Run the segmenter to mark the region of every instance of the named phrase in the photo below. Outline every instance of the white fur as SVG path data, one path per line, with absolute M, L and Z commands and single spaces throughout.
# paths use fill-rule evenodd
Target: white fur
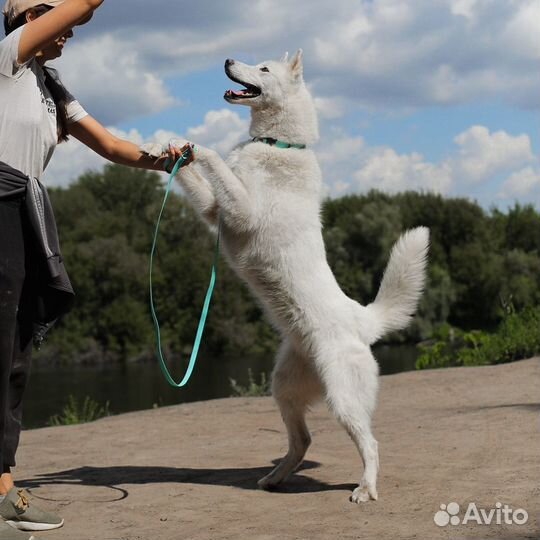
M 340 289 L 327 263 L 320 219 L 322 185 L 320 169 L 311 149 L 279 148 L 260 142 L 247 141 L 233 150 L 226 163 L 213 151 L 200 147 L 194 165 L 181 169 L 178 178 L 185 192 L 203 219 L 214 227 L 221 218 L 223 252 L 238 275 L 247 282 L 283 338 L 273 374 L 272 389 L 288 431 L 289 451 L 275 469 L 258 482 L 261 487 L 270 488 L 283 481 L 301 464 L 311 440 L 304 418 L 309 406 L 322 397 L 356 444 L 364 463 L 364 472 L 350 499 L 356 503 L 377 498 L 378 448 L 371 431 L 371 417 L 375 406 L 378 384 L 378 367 L 369 346 L 388 331 L 404 328 L 414 312 L 424 284 L 428 236 L 427 228 L 418 228 L 405 233 L 395 245 L 378 294 L 374 302 L 366 307 L 347 297 Z M 313 102 L 304 84 L 302 74 L 302 54 L 300 50 L 291 60 L 272 61 L 252 66 L 228 60 L 228 76 L 261 88 L 261 94 L 257 97 L 234 99 L 235 103 L 250 105 L 252 118 L 250 132 L 253 137 L 269 137 L 296 144 L 313 144 L 318 138 L 317 119 Z

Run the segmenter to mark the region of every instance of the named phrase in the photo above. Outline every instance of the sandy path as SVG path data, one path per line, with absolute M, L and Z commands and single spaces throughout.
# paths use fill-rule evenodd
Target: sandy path
M 41 539 L 98 540 L 243 539 L 372 539 L 537 539 L 540 528 L 540 473 L 539 386 L 540 362 L 538 358 L 506 365 L 413 372 L 382 377 L 379 404 L 375 418 L 375 431 L 380 450 L 379 501 L 358 506 L 348 502 L 349 494 L 360 475 L 360 462 L 353 444 L 322 405 L 316 408 L 307 419 L 314 438 L 304 468 L 279 492 L 268 493 L 256 489 L 256 482 L 286 450 L 286 435 L 272 398 L 235 398 L 195 403 L 121 415 L 84 425 L 24 431 L 17 475 L 41 505 L 60 512 L 67 522 L 61 530 L 38 534 Z M 440 505 L 456 501 L 461 507 L 461 519 L 469 503 L 489 511 L 497 502 L 528 511 L 529 519 L 525 525 L 480 525 L 473 523 L 439 527 L 433 522 Z

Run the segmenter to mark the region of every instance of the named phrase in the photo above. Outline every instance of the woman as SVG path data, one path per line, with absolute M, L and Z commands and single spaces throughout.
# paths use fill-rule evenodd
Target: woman
M 70 135 L 112 162 L 147 169 L 162 170 L 179 158 L 183 150 L 173 145 L 157 159 L 145 155 L 135 144 L 115 137 L 85 111 L 61 83 L 55 71 L 45 66 L 46 62 L 60 56 L 67 40 L 73 36 L 73 27 L 87 22 L 104 0 L 7 0 L 4 10 L 6 36 L 0 43 L 0 467 L 0 540 L 21 540 L 33 538 L 21 530 L 45 530 L 60 527 L 64 521 L 58 516 L 44 512 L 29 503 L 25 493 L 15 488 L 12 473 L 21 428 L 22 398 L 28 377 L 33 339 L 40 338 L 49 325 L 70 307 L 72 292 L 59 251 L 54 220 L 46 192 L 39 180 L 52 155 L 56 145 Z

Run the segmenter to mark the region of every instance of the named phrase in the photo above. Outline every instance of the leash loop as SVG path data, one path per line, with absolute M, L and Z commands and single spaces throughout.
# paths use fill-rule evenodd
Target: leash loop
M 216 280 L 216 272 L 219 255 L 220 231 L 219 225 L 210 280 L 199 321 L 195 339 L 188 366 L 183 378 L 179 383 L 175 382 L 169 371 L 162 351 L 160 327 L 153 299 L 153 283 L 152 279 L 153 271 L 153 261 L 156 248 L 159 229 L 162 217 L 174 178 L 178 171 L 188 160 L 188 150 L 176 162 L 170 174 L 166 190 L 155 228 L 150 258 L 149 275 L 149 284 L 150 308 L 155 330 L 157 346 L 157 352 L 162 373 L 169 384 L 174 387 L 179 388 L 187 384 L 191 376 L 194 369 L 203 335 L 205 325 Z

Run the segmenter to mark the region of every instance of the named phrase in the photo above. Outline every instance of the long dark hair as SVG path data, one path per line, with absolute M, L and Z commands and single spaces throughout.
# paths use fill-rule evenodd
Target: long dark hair
M 63 86 L 56 81 L 47 67 L 43 66 L 45 85 L 49 91 L 54 101 L 56 108 L 57 129 L 58 137 L 58 142 L 67 141 L 69 132 L 68 130 L 67 109 L 68 97 Z M 4 16 L 4 27 L 6 36 L 18 28 L 26 24 L 26 12 L 22 13 L 9 24 L 7 15 Z M 53 7 L 41 4 L 33 8 L 37 16 L 43 15 Z

